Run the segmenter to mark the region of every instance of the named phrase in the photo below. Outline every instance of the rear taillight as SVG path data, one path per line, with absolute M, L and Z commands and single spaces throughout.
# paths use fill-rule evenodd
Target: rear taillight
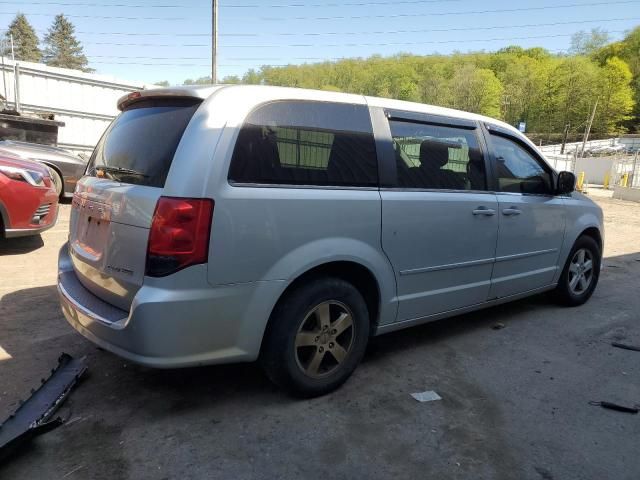
M 161 197 L 156 206 L 150 231 L 147 252 L 146 275 L 154 277 L 166 276 L 188 266 L 207 262 L 208 250 L 214 203 L 212 199 L 200 199 Z

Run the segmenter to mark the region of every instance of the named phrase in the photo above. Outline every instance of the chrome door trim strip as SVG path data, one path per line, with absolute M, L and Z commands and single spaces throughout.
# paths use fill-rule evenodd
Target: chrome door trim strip
M 400 276 L 417 274 L 434 271 L 438 271 L 451 269 L 462 268 L 470 266 L 483 265 L 492 263 L 496 260 L 493 258 L 485 258 L 487 259 L 482 259 L 463 262 L 448 264 L 440 265 L 436 266 L 402 270 L 399 272 Z
M 541 250 L 537 251 L 527 252 L 509 255 L 497 257 L 495 259 L 496 262 L 499 262 L 512 260 L 531 257 L 534 256 L 542 255 L 550 253 L 554 253 L 558 251 L 557 247 L 551 249 Z
M 495 262 L 500 262 L 524 258 L 558 252 L 557 248 L 528 252 L 509 255 L 493 258 L 489 258 L 456 263 L 439 265 L 436 266 L 402 270 L 398 273 L 402 276 L 417 274 L 435 271 L 439 271 L 451 269 L 462 268 L 470 266 L 483 265 Z

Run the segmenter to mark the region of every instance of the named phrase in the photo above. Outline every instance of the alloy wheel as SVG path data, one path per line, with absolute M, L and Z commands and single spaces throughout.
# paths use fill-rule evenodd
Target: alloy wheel
M 585 248 L 582 248 L 576 251 L 569 266 L 569 274 L 568 276 L 569 288 L 574 295 L 580 295 L 586 291 L 592 283 L 594 274 L 593 265 L 593 257 L 591 251 Z
M 300 326 L 295 338 L 295 354 L 298 367 L 308 376 L 312 378 L 320 378 L 331 374 L 341 366 L 349 355 L 354 343 L 355 335 L 355 326 L 352 313 L 346 305 L 333 299 L 321 303 L 314 307 L 308 312 Z

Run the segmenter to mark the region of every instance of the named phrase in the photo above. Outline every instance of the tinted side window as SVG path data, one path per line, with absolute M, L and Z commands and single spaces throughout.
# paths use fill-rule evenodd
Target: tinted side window
M 374 187 L 378 185 L 377 161 L 371 124 L 367 107 L 361 105 L 339 104 L 305 101 L 280 101 L 261 106 L 249 115 L 238 136 L 229 171 L 229 181 L 240 183 Z
M 455 127 L 433 125 L 400 121 L 390 121 L 398 172 L 398 183 L 400 187 L 413 188 L 467 190 L 486 190 L 486 178 L 485 167 L 481 151 L 474 131 Z
M 552 190 L 551 174 L 544 168 L 534 156 L 516 142 L 498 135 L 492 135 L 491 139 L 496 159 L 496 169 L 500 191 L 507 192 L 542 194 L 550 194 Z

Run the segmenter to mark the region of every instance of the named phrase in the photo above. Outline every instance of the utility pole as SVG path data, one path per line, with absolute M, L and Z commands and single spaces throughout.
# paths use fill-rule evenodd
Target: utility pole
M 587 127 L 585 131 L 581 153 L 581 157 L 584 158 L 584 154 L 586 146 L 594 118 L 598 102 L 599 99 L 597 98 L 594 104 L 594 106 L 588 122 Z
M 217 64 L 218 30 L 218 0 L 212 0 L 212 57 L 211 74 L 212 82 L 214 85 L 217 81 Z

